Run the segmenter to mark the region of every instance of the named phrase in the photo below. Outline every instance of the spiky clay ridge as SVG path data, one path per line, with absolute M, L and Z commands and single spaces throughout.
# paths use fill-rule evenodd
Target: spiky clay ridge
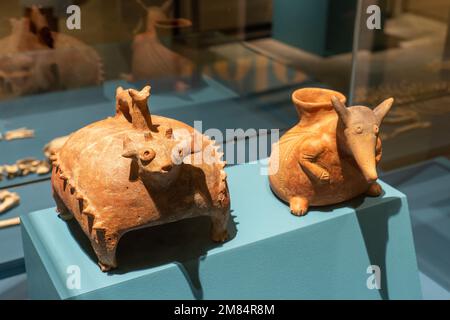
M 197 132 L 191 127 L 179 121 L 157 116 L 151 116 L 146 102 L 150 94 L 150 87 L 145 87 L 142 91 L 117 89 L 116 115 L 83 128 L 73 134 L 59 152 L 52 156 L 53 171 L 52 183 L 58 208 L 63 218 L 68 217 L 73 213 L 91 242 L 98 256 L 103 270 L 115 267 L 115 248 L 122 234 L 137 227 L 159 224 L 199 215 L 210 215 L 213 221 L 212 238 L 217 241 L 223 241 L 227 238 L 225 226 L 229 216 L 229 207 L 230 203 L 222 154 L 213 140 Z M 152 145 L 156 150 L 172 143 L 193 142 L 196 136 L 201 137 L 199 147 L 191 149 L 191 154 L 186 155 L 181 167 L 185 168 L 183 178 L 190 177 L 195 180 L 200 177 L 194 173 L 200 168 L 211 202 L 197 198 L 197 192 L 193 204 L 195 208 L 180 217 L 184 207 L 180 204 L 174 206 L 179 216 L 161 215 L 157 212 L 160 208 L 146 202 L 148 196 L 142 192 L 142 184 L 132 179 L 130 160 L 125 158 L 118 141 L 124 137 L 131 137 L 137 147 Z M 186 191 L 181 185 L 187 181 L 175 180 L 164 193 Z M 146 164 L 139 172 L 139 180 L 146 180 L 145 172 L 149 167 L 151 174 L 163 167 L 163 163 L 154 169 Z M 203 152 L 207 152 L 215 161 L 199 164 L 195 161 L 197 156 L 203 156 Z M 145 209 L 146 213 L 142 213 L 143 223 L 139 224 L 141 213 L 138 208 Z M 184 129 L 188 134 L 178 135 L 179 129 Z M 159 161 L 168 160 L 163 158 L 154 160 L 157 166 Z M 101 159 L 110 158 L 106 164 Z M 97 184 L 97 190 L 91 184 Z M 95 176 L 89 175 L 94 170 Z M 194 181 L 194 185 L 198 185 L 198 181 Z M 97 182 L 97 176 L 102 176 Z M 127 204 L 133 206 L 128 209 Z M 158 174 L 157 176 L 170 177 Z

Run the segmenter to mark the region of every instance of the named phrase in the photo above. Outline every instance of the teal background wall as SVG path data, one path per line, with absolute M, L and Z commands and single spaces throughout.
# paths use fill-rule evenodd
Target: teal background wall
M 273 24 L 272 35 L 275 39 L 290 45 L 321 56 L 327 56 L 342 53 L 351 52 L 352 48 L 354 23 L 356 8 L 356 0 L 297 0 L 293 1 L 289 0 L 274 0 L 273 5 Z
M 294 1 L 286 0 L 274 0 L 273 7 L 273 37 L 278 40 L 288 44 L 320 55 L 324 54 L 325 44 L 327 32 L 327 16 L 329 0 L 313 0 L 315 1 L 301 0 Z

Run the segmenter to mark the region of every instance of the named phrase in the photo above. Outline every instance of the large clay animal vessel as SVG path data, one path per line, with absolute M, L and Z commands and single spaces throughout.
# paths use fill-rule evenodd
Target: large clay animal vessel
M 381 141 L 378 136 L 380 124 L 392 105 L 393 99 L 389 98 L 372 110 L 364 106 L 354 106 L 347 108 L 345 104 L 346 99 L 344 95 L 335 91 L 317 88 L 305 88 L 294 91 L 292 98 L 300 118 L 299 123 L 284 134 L 274 146 L 270 159 L 269 179 L 272 190 L 280 198 L 289 203 L 291 212 L 296 215 L 303 215 L 307 213 L 309 206 L 321 206 L 339 203 L 353 198 L 364 193 L 373 196 L 379 196 L 382 192 L 381 186 L 376 182 L 377 178 L 376 164 L 381 160 Z
M 150 87 L 146 86 L 142 91 L 117 89 L 116 96 L 116 115 L 85 127 L 71 134 L 67 141 L 51 158 L 53 166 L 52 175 L 52 186 L 57 208 L 63 218 L 74 216 L 91 242 L 103 271 L 116 267 L 116 248 L 122 235 L 132 230 L 171 222 L 187 218 L 204 215 L 210 216 L 212 221 L 211 237 L 215 241 L 223 242 L 227 237 L 227 224 L 229 217 L 230 202 L 222 154 L 212 140 L 196 131 L 191 127 L 176 120 L 155 115 L 151 116 L 148 109 L 147 100 L 150 94 Z

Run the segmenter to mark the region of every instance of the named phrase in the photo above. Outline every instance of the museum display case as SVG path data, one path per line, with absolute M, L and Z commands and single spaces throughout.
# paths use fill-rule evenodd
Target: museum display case
M 449 117 L 450 4 L 443 0 L 297 0 L 11 0 L 0 2 L 0 298 L 103 299 L 220 299 L 224 298 L 321 299 L 446 299 L 450 298 L 449 226 L 450 140 Z M 73 270 L 82 270 L 81 287 L 68 288 L 66 280 Z M 195 164 L 194 157 L 207 151 L 214 155 L 212 163 Z M 292 151 L 292 158 L 282 157 L 278 176 L 271 173 L 278 150 L 282 156 Z M 381 270 L 381 279 L 368 286 L 375 266 Z M 315 135 L 304 145 L 304 135 Z
M 450 44 L 450 2 L 433 0 L 431 1 L 388 1 L 380 3 L 380 11 L 384 17 L 380 22 L 380 29 L 371 30 L 367 28 L 367 22 L 363 14 L 356 29 L 354 49 L 355 55 L 352 73 L 351 98 L 353 104 L 372 104 L 387 96 L 395 96 L 395 106 L 384 120 L 381 136 L 383 143 L 383 160 L 380 167 L 383 171 L 381 179 L 395 186 L 407 195 L 410 207 L 418 265 L 421 272 L 423 292 L 426 296 L 447 298 L 450 287 L 449 268 L 450 255 L 443 249 L 449 243 L 448 230 L 449 226 L 450 198 L 448 193 L 449 179 L 450 133 L 448 125 L 450 118 L 449 56 Z M 361 11 L 364 15 L 364 7 L 372 3 L 363 1 Z

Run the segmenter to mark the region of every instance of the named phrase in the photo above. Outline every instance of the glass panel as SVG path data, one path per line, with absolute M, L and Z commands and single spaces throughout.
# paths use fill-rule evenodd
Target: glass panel
M 359 50 L 356 61 L 353 102 L 373 106 L 392 95 L 396 101 L 394 107 L 384 121 L 382 132 L 384 144 L 383 169 L 387 170 L 439 156 L 450 156 L 450 129 L 448 125 L 450 119 L 449 88 L 450 74 L 449 70 L 450 52 L 449 19 L 450 3 L 444 0 L 422 1 L 411 0 L 407 1 L 394 0 L 390 1 L 364 1 L 363 9 L 375 3 L 381 10 L 381 29 L 369 30 L 367 25 L 370 14 L 362 11 L 359 39 L 357 45 Z
M 217 1 L 195 0 L 136 0 L 92 1 L 13 0 L 0 3 L 0 133 L 25 127 L 34 131 L 34 138 L 3 143 L 0 163 L 11 164 L 26 157 L 43 158 L 42 149 L 46 143 L 114 113 L 115 90 L 118 86 L 140 89 L 147 84 L 151 85 L 150 109 L 152 113 L 178 119 L 192 125 L 196 122 L 201 130 L 215 137 L 218 142 L 229 141 L 234 144 L 247 143 L 244 138 L 263 136 L 269 149 L 259 153 L 240 157 L 245 161 L 268 157 L 270 150 L 270 134 L 278 135 L 297 122 L 297 115 L 291 101 L 291 94 L 294 89 L 305 86 L 331 87 L 347 93 L 349 89 L 353 25 L 356 1 L 321 1 L 221 0 Z M 0 181 L 0 186 L 9 186 L 38 179 L 35 175 Z M 226 161 L 231 165 L 237 162 L 236 153 L 228 158 L 226 149 Z M 232 130 L 242 129 L 241 133 Z
M 0 228 L 0 279 L 24 271 L 21 235 L 17 217 L 21 214 L 56 206 L 51 194 L 49 163 L 45 148 L 51 140 L 56 146 L 64 140 L 52 140 L 66 136 L 93 122 L 115 115 L 116 87 L 140 89 L 151 84 L 150 113 L 177 119 L 216 139 L 222 146 L 227 164 L 232 165 L 269 157 L 272 143 L 289 128 L 298 123 L 298 116 L 291 99 L 292 91 L 302 87 L 328 87 L 348 95 L 351 75 L 354 21 L 356 13 L 356 0 L 85 0 L 0 0 L 0 140 L 0 190 L 7 189 L 21 195 L 21 202 L 0 216 L 1 223 L 13 223 L 14 227 Z
M 410 208 L 417 256 L 425 298 L 448 298 L 450 291 L 450 252 L 445 249 L 449 247 L 450 239 L 448 231 L 450 227 L 450 198 L 448 190 L 450 182 L 450 93 L 449 89 L 450 73 L 450 2 L 446 0 L 402 0 L 368 1 L 361 1 L 360 20 L 355 46 L 358 51 L 354 62 L 352 91 L 353 104 L 368 105 L 374 107 L 384 99 L 391 96 L 395 98 L 394 106 L 385 119 L 381 129 L 383 144 L 383 159 L 380 166 L 385 171 L 381 178 L 399 189 L 407 195 Z M 376 15 L 378 8 L 380 13 L 379 28 L 372 29 Z

